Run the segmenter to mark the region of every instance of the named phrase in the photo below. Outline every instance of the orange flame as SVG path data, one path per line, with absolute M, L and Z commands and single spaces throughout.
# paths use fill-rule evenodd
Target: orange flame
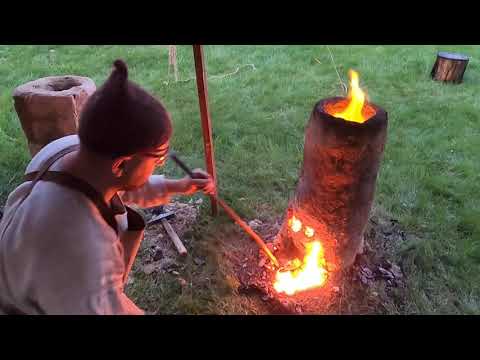
M 289 264 L 296 268 L 290 271 L 277 271 L 274 286 L 275 290 L 279 293 L 283 292 L 288 295 L 292 295 L 300 291 L 323 286 L 327 278 L 326 262 L 324 256 L 324 250 L 320 241 L 313 241 L 306 243 L 306 253 L 302 263 L 299 259 L 295 259 Z M 299 232 L 302 227 L 302 222 L 293 216 L 288 223 L 294 232 Z M 314 236 L 314 232 L 313 228 L 307 226 L 305 229 L 305 235 L 310 238 Z
M 293 265 L 299 266 L 297 269 L 284 272 L 278 271 L 276 275 L 276 280 L 274 284 L 275 290 L 280 293 L 283 292 L 288 295 L 292 295 L 300 291 L 322 286 L 325 282 L 327 278 L 327 270 L 323 267 L 326 265 L 324 257 L 323 248 L 319 240 L 306 244 L 306 253 L 302 266 L 300 260 L 296 259 L 293 260 Z
M 345 120 L 360 123 L 366 122 L 365 116 L 361 113 L 365 102 L 365 93 L 360 89 L 359 84 L 359 76 L 356 71 L 350 70 L 349 73 L 350 81 L 350 85 L 348 95 L 350 101 L 347 107 L 341 112 L 333 114 L 333 116 L 341 118 Z

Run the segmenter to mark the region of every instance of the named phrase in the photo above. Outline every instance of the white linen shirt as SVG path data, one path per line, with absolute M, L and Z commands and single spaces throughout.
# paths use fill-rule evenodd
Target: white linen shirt
M 103 218 L 94 203 L 82 193 L 56 183 L 39 180 L 25 200 L 21 201 L 31 187 L 32 181 L 22 183 L 9 195 L 0 226 L 0 304 L 12 305 L 23 313 L 32 314 L 144 314 L 125 294 L 123 279 L 125 271 L 124 251 L 121 240 L 127 229 L 127 213 L 116 215 L 118 234 Z M 163 175 L 152 175 L 143 187 L 133 191 L 118 193 L 125 204 L 133 204 L 144 208 L 157 206 L 168 202 Z M 71 145 L 80 143 L 77 135 L 70 135 L 57 140 L 44 147 L 31 161 L 26 169 L 26 173 L 37 171 L 50 158 L 60 151 Z M 49 170 L 58 170 L 56 162 Z

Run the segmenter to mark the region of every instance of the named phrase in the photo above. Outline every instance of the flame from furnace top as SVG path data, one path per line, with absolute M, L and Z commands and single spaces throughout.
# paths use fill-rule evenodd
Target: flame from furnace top
M 359 76 L 357 72 L 351 69 L 349 72 L 350 81 L 350 85 L 348 95 L 350 101 L 347 107 L 341 112 L 333 114 L 333 116 L 341 118 L 345 120 L 359 123 L 363 123 L 367 120 L 362 113 L 365 101 L 365 93 L 360 89 L 359 84 Z
M 280 293 L 283 292 L 288 295 L 292 295 L 300 291 L 323 286 L 327 278 L 326 262 L 324 256 L 324 250 L 320 241 L 316 240 L 305 244 L 306 252 L 303 262 L 296 258 L 290 263 L 297 269 L 289 271 L 277 271 L 276 278 L 274 285 L 275 290 Z M 297 234 L 302 229 L 303 225 L 300 220 L 293 216 L 288 223 L 291 229 Z M 314 236 L 314 232 L 313 228 L 306 226 L 304 235 L 310 238 Z

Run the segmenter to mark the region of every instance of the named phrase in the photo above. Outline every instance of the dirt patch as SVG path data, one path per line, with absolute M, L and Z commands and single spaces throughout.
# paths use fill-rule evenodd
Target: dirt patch
M 133 284 L 136 276 L 152 278 L 156 278 L 161 274 L 168 273 L 180 283 L 187 279 L 195 289 L 204 286 L 212 287 L 203 282 L 196 276 L 188 278 L 188 265 L 204 268 L 206 262 L 210 262 L 219 257 L 215 272 L 228 283 L 234 297 L 245 299 L 252 313 L 261 314 L 376 314 L 400 312 L 406 295 L 405 277 L 401 265 L 394 262 L 396 250 L 406 239 L 406 234 L 397 221 L 382 213 L 376 212 L 371 217 L 365 233 L 365 242 L 364 253 L 358 257 L 351 269 L 345 272 L 333 273 L 322 288 L 303 292 L 290 296 L 277 293 L 273 288 L 275 269 L 253 241 L 239 229 L 233 231 L 216 231 L 216 237 L 220 240 L 217 246 L 209 240 L 210 246 L 214 246 L 212 259 L 193 258 L 189 260 L 180 257 L 168 235 L 161 224 L 152 225 L 147 227 L 144 239 L 128 283 Z M 177 216 L 169 221 L 187 248 L 195 250 L 199 244 L 189 244 L 193 237 L 187 234 L 191 231 L 206 231 L 203 227 L 198 228 L 201 200 L 193 200 L 188 203 L 174 201 L 165 207 L 166 211 L 172 210 Z M 283 217 L 271 218 L 263 217 L 262 220 L 256 219 L 247 222 L 264 240 L 274 253 L 276 248 L 273 242 L 281 228 Z M 145 210 L 144 215 L 147 220 L 152 217 L 152 213 Z M 210 291 L 217 291 L 215 286 Z
M 167 272 L 175 275 L 179 275 L 179 271 L 184 267 L 184 262 L 178 253 L 172 241 L 161 223 L 155 223 L 146 227 L 145 232 L 145 236 L 140 248 L 139 252 L 128 281 L 128 285 L 135 281 L 135 274 L 142 272 L 147 275 Z M 164 207 L 164 212 L 173 211 L 176 215 L 168 221 L 185 246 L 188 246 L 189 239 L 183 236 L 192 229 L 197 220 L 203 200 L 201 199 L 196 200 L 192 199 L 189 203 L 184 203 L 177 201 L 173 201 Z M 154 216 L 154 211 L 147 209 L 141 211 L 147 222 Z
M 383 214 L 378 214 L 371 217 L 365 235 L 365 244 L 364 253 L 358 256 L 353 266 L 348 271 L 333 273 L 322 288 L 298 293 L 292 296 L 277 293 L 273 288 L 275 272 L 268 259 L 261 253 L 253 242 L 241 242 L 241 246 L 229 250 L 227 257 L 233 272 L 239 283 L 237 291 L 240 296 L 256 297 L 261 299 L 264 305 L 263 313 L 278 314 L 377 314 L 385 313 L 387 308 L 400 307 L 405 296 L 405 281 L 403 272 L 400 266 L 394 262 L 394 251 L 406 238 L 405 233 L 396 220 L 390 218 Z M 281 226 L 282 218 L 277 218 L 267 222 L 256 220 L 249 222 L 274 252 L 276 248 L 273 241 Z

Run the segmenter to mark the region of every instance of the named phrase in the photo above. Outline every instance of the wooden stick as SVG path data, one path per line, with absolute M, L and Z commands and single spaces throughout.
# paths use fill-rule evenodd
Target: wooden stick
M 213 147 L 212 132 L 211 120 L 208 108 L 208 100 L 207 77 L 204 61 L 203 50 L 202 45 L 193 45 L 194 60 L 195 64 L 197 86 L 198 92 L 203 135 L 204 143 L 205 158 L 207 171 L 212 177 L 215 184 L 216 184 L 216 172 Z M 218 212 L 217 205 L 215 197 L 211 196 L 210 199 L 212 211 L 212 215 L 216 216 Z
M 169 69 L 168 74 L 170 74 L 170 69 L 173 65 L 175 82 L 178 82 L 178 74 L 177 57 L 176 46 L 174 45 L 169 45 Z
M 170 237 L 180 255 L 184 256 L 187 255 L 187 251 L 183 244 L 176 233 L 175 232 L 170 224 L 167 219 L 162 219 L 161 221 L 163 226 Z

